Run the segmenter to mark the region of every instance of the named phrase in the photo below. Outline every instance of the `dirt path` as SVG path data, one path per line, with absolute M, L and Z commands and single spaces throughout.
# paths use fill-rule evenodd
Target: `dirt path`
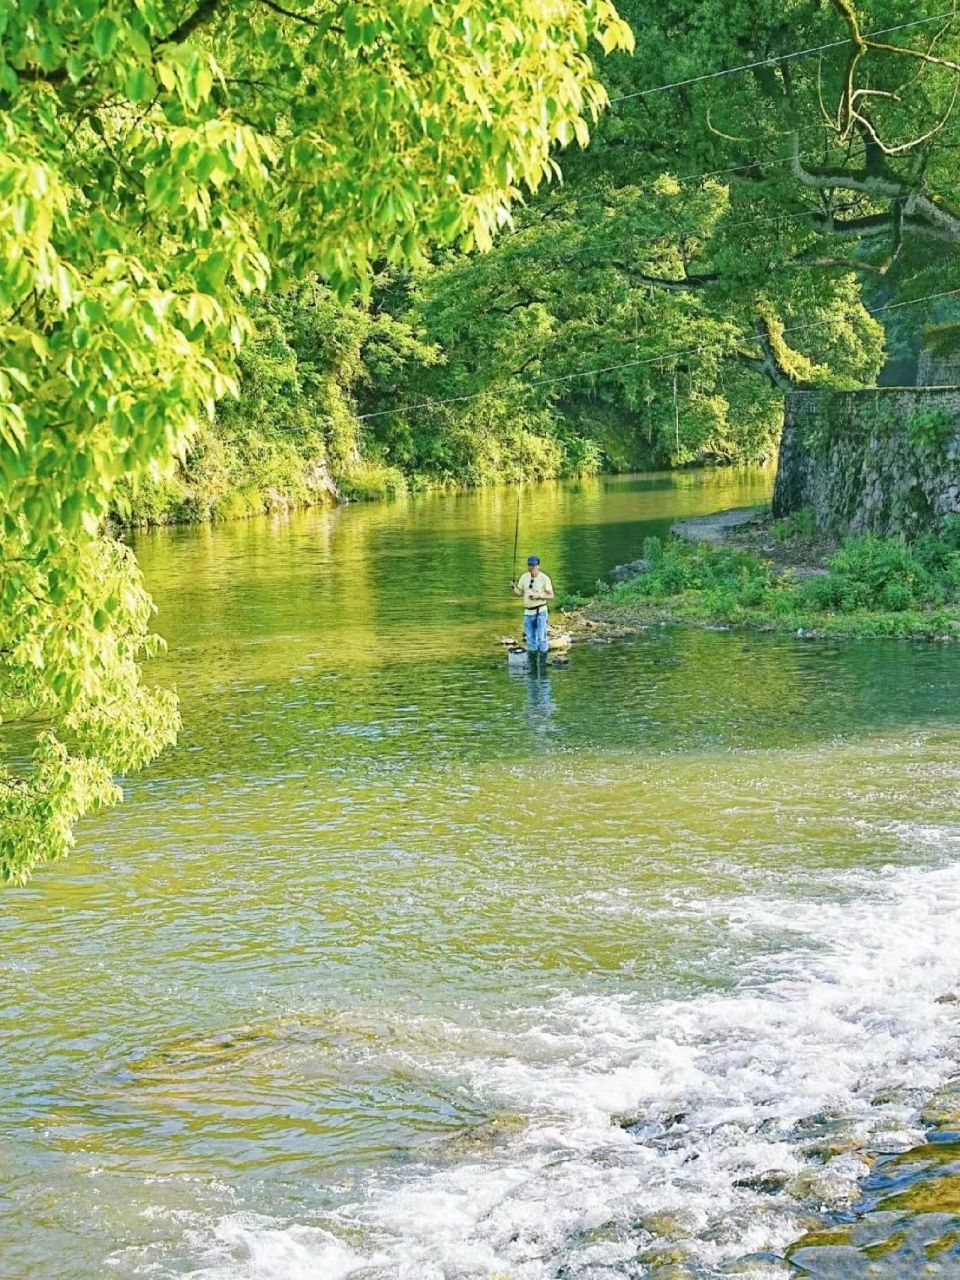
M 689 542 L 705 542 L 716 544 L 726 542 L 734 532 L 742 530 L 747 526 L 758 525 L 766 509 L 764 506 L 742 507 L 702 516 L 691 517 L 677 522 L 671 526 L 671 534 Z

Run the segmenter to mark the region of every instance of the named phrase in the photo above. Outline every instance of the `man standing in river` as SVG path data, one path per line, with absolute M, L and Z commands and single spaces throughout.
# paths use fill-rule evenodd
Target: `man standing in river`
M 527 561 L 528 569 L 512 586 L 515 595 L 524 599 L 524 631 L 528 653 L 546 655 L 548 651 L 547 629 L 548 625 L 548 602 L 554 598 L 554 591 L 551 580 L 540 568 L 539 556 L 530 556 Z

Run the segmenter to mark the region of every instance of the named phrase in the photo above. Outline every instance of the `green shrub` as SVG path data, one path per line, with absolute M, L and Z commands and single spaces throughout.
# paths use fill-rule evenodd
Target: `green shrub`
M 721 622 L 727 622 L 733 620 L 739 612 L 737 597 L 728 587 L 716 585 L 708 589 L 704 593 L 702 604 L 704 609 L 709 617 Z
M 357 501 L 373 500 L 398 496 L 406 491 L 407 487 L 404 475 L 396 468 L 373 460 L 356 465 L 353 470 L 341 479 L 341 492 L 346 499 Z
M 939 539 L 935 538 L 924 540 L 936 542 L 952 550 L 960 550 L 960 514 L 954 513 L 949 513 L 942 519 Z
M 693 591 L 723 590 L 732 598 L 749 583 L 756 582 L 762 592 L 770 582 L 769 568 L 750 552 L 735 548 L 715 547 L 705 544 L 691 544 L 675 539 L 661 540 L 649 537 L 643 544 L 643 553 L 650 566 L 647 573 L 622 585 L 617 590 L 621 598 L 640 597 L 663 599 Z
M 895 538 L 878 539 L 870 535 L 848 538 L 829 561 L 830 569 L 848 584 L 847 597 L 855 595 L 864 607 L 884 608 L 884 594 L 889 584 L 896 583 L 908 590 L 910 601 L 926 599 L 933 582 L 929 572 L 905 542 Z
M 768 594 L 767 584 L 760 577 L 754 577 L 746 580 L 737 593 L 737 601 L 743 607 L 752 609 L 761 607 L 764 603 Z
M 663 553 L 663 546 L 660 539 L 656 537 L 648 537 L 643 541 L 642 548 L 642 557 L 647 560 L 651 566 L 657 564 L 661 561 Z
M 836 574 L 826 574 L 807 579 L 797 585 L 793 593 L 798 603 L 802 606 L 818 611 L 829 611 L 839 607 L 842 596 L 842 581 Z
M 898 581 L 892 581 L 887 584 L 882 593 L 882 604 L 884 609 L 893 612 L 902 612 L 910 609 L 914 602 L 911 590 L 905 583 Z
M 905 432 L 910 443 L 917 449 L 942 447 L 954 432 L 957 425 L 953 417 L 941 409 L 927 408 L 916 410 L 908 416 L 905 425 Z
M 845 578 L 841 576 L 839 580 L 839 598 L 838 605 L 841 612 L 850 613 L 869 610 L 873 607 L 880 607 L 881 592 L 879 596 L 872 592 L 868 584 L 851 578 Z
M 796 533 L 800 536 L 808 538 L 813 537 L 816 531 L 815 513 L 812 508 L 805 508 L 795 514 L 794 518 L 794 522 Z
M 796 593 L 791 589 L 783 588 L 769 594 L 766 600 L 766 611 L 771 618 L 782 621 L 794 617 L 799 607 L 799 602 Z
M 784 518 L 772 523 L 769 530 L 771 538 L 778 543 L 783 543 L 796 538 L 812 538 L 816 531 L 815 516 L 812 508 L 804 508 Z
M 647 539 L 643 549 L 650 566 L 648 573 L 613 588 L 609 594 L 612 602 L 671 602 L 678 616 L 723 622 L 741 621 L 748 612 L 752 622 L 765 621 L 784 629 L 801 627 L 850 634 L 908 636 L 946 634 L 952 630 L 943 609 L 945 603 L 960 600 L 960 552 L 941 539 L 928 538 L 911 545 L 899 539 L 879 539 L 868 535 L 848 538 L 830 559 L 825 573 L 797 580 L 788 572 L 775 579 L 769 564 L 751 552 L 732 547 L 687 543 L 677 539 Z

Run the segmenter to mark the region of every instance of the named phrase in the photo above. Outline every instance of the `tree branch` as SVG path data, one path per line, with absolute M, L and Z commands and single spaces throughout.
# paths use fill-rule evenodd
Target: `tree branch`
M 938 204 L 931 198 L 916 191 L 913 182 L 899 178 L 885 169 L 882 173 L 856 172 L 833 168 L 816 170 L 808 169 L 800 159 L 798 134 L 794 133 L 791 142 L 791 162 L 793 175 L 805 186 L 820 190 L 837 189 L 861 193 L 879 200 L 904 201 L 903 230 L 953 243 L 960 243 L 960 215 Z
M 672 279 L 649 275 L 633 268 L 624 262 L 610 261 L 608 265 L 621 271 L 628 275 L 632 281 L 640 285 L 653 287 L 672 292 L 695 292 L 704 288 L 717 281 L 720 277 L 714 273 L 691 275 L 681 279 Z
M 154 48 L 158 47 L 164 44 L 178 44 L 189 38 L 197 29 L 211 20 L 223 0 L 201 0 L 196 9 L 171 32 L 157 43 Z
M 826 234 L 853 235 L 860 237 L 868 237 L 887 233 L 892 229 L 893 215 L 889 212 L 846 219 L 836 219 L 832 214 L 815 212 L 811 215 L 817 228 Z
M 260 3 L 280 15 L 316 28 L 322 28 L 324 25 L 309 14 L 292 11 L 285 8 L 274 0 L 259 0 Z
M 184 19 L 177 27 L 151 45 L 151 51 L 155 51 L 164 45 L 181 43 L 192 35 L 196 30 L 210 21 L 224 0 L 201 0 L 195 10 Z M 67 78 L 68 73 L 65 67 L 60 67 L 47 71 L 37 66 L 28 66 L 17 70 L 18 77 L 35 82 L 40 82 L 56 85 L 63 83 Z M 92 77 L 85 77 L 80 83 L 87 81 Z
M 509 305 L 500 307 L 488 306 L 483 309 L 488 314 L 508 315 L 518 310 L 537 304 L 541 304 L 545 305 L 547 300 L 531 296 L 515 302 Z
M 858 65 L 868 52 L 894 54 L 920 62 L 921 71 L 925 66 L 937 66 L 960 75 L 960 63 L 933 53 L 935 42 L 943 32 L 936 35 L 926 51 L 887 44 L 863 35 L 851 0 L 832 0 L 833 7 L 839 12 L 849 30 L 852 49 L 847 66 L 844 86 L 838 107 L 836 123 L 829 121 L 842 141 L 855 129 L 869 139 L 867 168 L 869 172 L 871 146 L 884 155 L 896 155 L 915 150 L 945 127 L 953 112 L 957 99 L 957 90 L 941 119 L 928 131 L 904 143 L 889 144 L 882 139 L 861 106 L 865 99 L 881 97 L 900 101 L 899 92 L 866 87 L 856 87 L 855 78 Z M 820 102 L 825 118 L 830 119 Z
M 823 257 L 811 257 L 801 256 L 792 259 L 784 265 L 788 267 L 814 267 L 832 269 L 841 269 L 847 272 L 865 272 L 877 274 L 885 274 L 885 268 L 877 265 L 851 259 Z
M 510 376 L 518 376 L 524 372 L 532 364 L 541 359 L 542 352 L 535 352 L 522 362 L 519 367 L 511 371 Z
M 732 354 L 738 362 L 768 378 L 775 388 L 782 391 L 801 389 L 806 385 L 803 381 L 794 377 L 783 367 L 778 358 L 770 332 L 769 323 L 761 316 L 755 320 L 755 336 L 763 354 L 759 357 L 744 351 L 737 351 Z

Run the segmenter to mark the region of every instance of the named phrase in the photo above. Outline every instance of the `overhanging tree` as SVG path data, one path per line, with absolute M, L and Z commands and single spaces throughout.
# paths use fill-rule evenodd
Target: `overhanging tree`
M 691 256 L 676 236 L 658 274 L 674 282 L 695 274 L 701 296 L 715 295 L 727 316 L 738 299 L 745 352 L 785 382 L 872 375 L 873 342 L 846 281 L 857 280 L 860 294 L 873 308 L 948 288 L 957 281 L 958 222 L 956 168 L 960 82 L 960 18 L 948 5 L 878 0 L 855 6 L 848 0 L 789 0 L 748 5 L 649 5 L 632 0 L 623 11 L 642 35 L 636 57 L 611 66 L 610 94 L 638 94 L 614 106 L 601 134 L 654 170 L 672 169 L 679 155 L 688 171 L 716 169 L 729 194 L 727 209 Z M 836 341 L 846 323 L 846 369 L 837 363 Z M 839 289 L 833 324 L 823 312 Z M 865 340 L 858 370 L 854 330 Z M 775 341 L 779 323 L 788 331 L 785 345 Z M 649 95 L 645 89 L 673 82 L 673 87 Z M 735 74 L 709 74 L 739 67 Z M 810 314 L 814 299 L 821 315 Z
M 594 39 L 607 51 L 630 45 L 630 33 L 607 0 L 466 0 L 440 5 L 414 0 L 351 3 L 200 0 L 191 10 L 169 0 L 104 5 L 100 0 L 21 0 L 0 10 L 0 426 L 0 708 L 21 727 L 6 743 L 0 778 L 0 875 L 21 882 L 39 860 L 64 853 L 81 814 L 118 796 L 113 777 L 149 759 L 176 735 L 176 709 L 171 695 L 142 685 L 138 662 L 156 644 L 149 632 L 150 605 L 129 553 L 101 535 L 116 486 L 168 468 L 197 430 L 202 414 L 234 389 L 234 362 L 249 328 L 241 299 L 315 268 L 344 296 L 366 285 L 374 260 L 415 264 L 431 242 L 487 246 L 519 192 L 556 173 L 551 147 L 580 137 L 605 100 L 588 53 Z
M 763 456 L 774 442 L 785 387 L 871 385 L 884 361 L 882 309 L 960 285 L 955 246 L 960 22 L 935 0 L 912 5 L 886 0 L 852 8 L 843 0 L 768 0 L 744 5 L 708 0 L 626 0 L 620 8 L 639 36 L 635 55 L 614 57 L 599 67 L 613 100 L 588 149 L 565 164 L 564 186 L 541 194 L 485 258 L 448 262 L 417 280 L 416 307 L 429 338 L 447 348 L 447 359 L 432 375 L 434 396 L 487 392 L 594 433 L 616 460 L 670 462 Z M 909 312 L 918 331 L 929 313 L 923 305 Z

